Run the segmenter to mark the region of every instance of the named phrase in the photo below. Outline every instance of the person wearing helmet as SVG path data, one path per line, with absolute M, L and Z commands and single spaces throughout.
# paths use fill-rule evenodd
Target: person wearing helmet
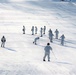
M 45 60 L 46 56 L 48 57 L 48 61 L 50 61 L 50 50 L 52 50 L 52 46 L 51 48 L 50 43 L 47 43 L 47 46 L 44 47 L 45 53 L 43 59 L 43 61 L 47 61 Z

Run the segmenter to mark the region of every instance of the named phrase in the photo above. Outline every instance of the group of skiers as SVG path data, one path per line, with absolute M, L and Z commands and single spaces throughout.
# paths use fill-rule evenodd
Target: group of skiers
M 49 31 L 49 36 L 50 42 L 53 42 L 53 37 L 54 35 L 51 29 Z M 60 38 L 61 38 L 61 45 L 64 45 L 64 41 L 65 37 L 63 33 Z M 57 28 L 55 31 L 55 39 L 58 39 L 59 32 Z
M 52 48 L 50 45 L 50 43 L 47 43 L 47 44 L 44 48 L 45 53 L 44 54 L 43 61 L 47 61 L 45 60 L 47 56 L 48 57 L 48 61 L 50 61 L 50 49 L 53 53 Z M 36 37 L 33 42 L 36 46 L 37 44 L 37 40 L 41 39 L 39 38 L 44 36 L 42 35 L 45 34 L 46 27 L 45 25 L 44 28 L 41 27 L 40 33 L 41 31 L 41 35 L 40 37 Z M 53 37 L 54 35 L 51 29 L 49 31 L 49 37 L 51 44 L 53 41 Z M 64 34 L 60 37 L 61 39 L 61 45 L 64 45 L 64 41 L 65 37 Z M 58 39 L 59 32 L 57 28 L 55 31 L 55 39 Z
M 39 40 L 41 36 L 42 38 L 43 36 L 44 35 L 46 30 L 46 26 L 45 25 L 43 29 L 41 26 L 40 31 L 40 36 L 35 38 L 33 42 L 36 46 L 37 44 L 37 40 Z M 49 29 L 48 34 L 50 42 L 53 43 L 53 37 L 54 35 L 51 29 Z M 58 39 L 59 35 L 59 32 L 57 28 L 55 31 L 55 39 Z M 60 37 L 61 39 L 61 45 L 64 45 L 64 41 L 65 37 L 64 34 Z M 31 31 L 32 29 L 32 35 L 34 35 L 34 27 L 33 25 Z M 38 28 L 36 27 L 35 32 L 37 35 L 37 32 Z M 36 29 L 37 29 L 37 30 L 36 31 Z
M 45 53 L 43 59 L 43 61 L 47 61 L 45 60 L 46 56 L 48 57 L 48 61 L 50 61 L 50 49 L 52 52 L 52 46 L 51 48 L 50 43 L 47 43 L 47 46 L 44 47 Z M 41 36 L 42 38 L 43 36 L 44 35 L 46 30 L 46 26 L 45 25 L 43 29 L 41 26 L 40 31 L 40 37 L 36 37 L 33 42 L 36 46 L 37 44 L 37 40 L 39 40 Z M 53 37 L 54 35 L 51 29 L 49 29 L 48 33 L 49 31 L 48 37 L 49 35 L 49 39 L 52 44 L 53 40 Z M 33 27 L 35 26 L 32 26 L 31 31 L 32 31 L 32 35 L 37 34 L 38 30 L 37 26 Z M 1 42 L 1 47 L 5 47 L 5 45 L 6 39 L 4 35 L 1 39 L 2 44 Z M 60 37 L 61 39 L 61 45 L 64 45 L 64 41 L 65 37 L 64 34 Z M 59 32 L 57 28 L 55 31 L 55 39 L 58 39 Z M 24 35 L 25 33 L 25 26 L 24 25 L 22 30 Z
M 32 35 L 37 34 L 38 30 L 37 26 L 34 27 L 33 25 L 31 29 Z M 43 35 L 44 33 L 45 35 L 46 27 L 45 25 L 43 29 L 41 26 L 40 31 L 41 36 L 40 34 L 41 38 Z M 24 25 L 22 30 L 24 35 L 25 33 L 25 26 Z
M 38 30 L 37 26 L 34 27 L 33 25 L 31 31 L 32 31 L 32 35 L 37 34 Z M 40 31 L 40 35 L 42 38 L 43 34 L 45 34 L 46 27 L 45 25 L 43 29 L 41 26 Z
M 36 25 L 35 27 L 33 26 L 32 25 L 31 32 L 32 30 L 32 35 L 37 34 L 38 29 Z
M 53 37 L 54 35 L 51 29 L 49 29 L 48 33 L 49 31 L 48 37 L 49 35 L 49 39 L 52 44 L 53 40 Z M 38 33 L 38 29 L 36 25 L 35 27 L 33 26 L 32 25 L 31 32 L 32 30 L 32 35 L 33 35 Z M 41 26 L 40 31 L 40 37 L 43 37 L 43 34 L 45 34 L 46 28 L 46 26 L 45 26 L 42 28 Z M 65 37 L 64 34 L 60 37 L 61 39 L 61 45 L 64 45 L 64 41 Z M 59 32 L 57 28 L 55 31 L 55 39 L 58 39 Z M 35 38 L 33 43 L 36 45 L 38 43 L 36 43 L 38 39 L 39 41 L 39 37 L 37 37 Z M 25 26 L 23 26 L 23 30 L 22 28 L 23 31 L 23 34 L 25 34 Z

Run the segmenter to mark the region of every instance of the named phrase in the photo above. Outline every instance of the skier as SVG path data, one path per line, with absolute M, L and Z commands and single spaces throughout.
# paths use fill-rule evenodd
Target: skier
M 23 31 L 23 34 L 25 34 L 25 26 L 23 26 L 23 30 L 22 28 Z
M 50 38 L 50 34 L 52 34 L 52 30 L 50 28 L 49 33 L 49 40 Z
M 52 30 L 50 28 L 49 31 L 50 32 L 52 33 Z
M 53 33 L 48 34 L 51 36 L 49 36 L 50 38 L 50 42 L 53 42 L 53 35 L 54 37 Z
M 6 39 L 4 35 L 1 39 L 2 45 L 1 43 L 1 47 L 5 47 L 5 45 Z
M 51 29 L 49 31 L 49 36 L 50 42 L 53 42 L 53 36 L 54 36 Z
M 38 29 L 36 25 L 35 28 L 35 34 L 37 34 Z
M 56 35 L 56 39 L 58 39 L 59 30 L 58 32 L 57 28 L 55 32 Z
M 52 50 L 52 46 L 51 48 L 50 43 L 47 43 L 47 47 L 46 45 L 44 49 L 45 50 L 45 54 L 43 58 L 43 61 L 47 61 L 45 59 L 47 55 L 48 57 L 48 61 L 50 61 L 50 50 Z
M 64 34 L 60 37 L 61 39 L 61 45 L 64 45 L 64 41 L 65 37 Z
M 32 35 L 34 35 L 34 26 L 32 26 L 31 32 L 32 30 Z
M 37 37 L 35 38 L 33 43 L 36 45 L 37 45 L 37 40 L 39 40 L 39 37 Z
M 41 36 L 40 37 L 44 36 L 43 35 L 43 29 L 42 26 L 40 32 Z
M 45 35 L 46 27 L 45 25 L 43 31 L 44 31 L 43 35 L 44 33 Z

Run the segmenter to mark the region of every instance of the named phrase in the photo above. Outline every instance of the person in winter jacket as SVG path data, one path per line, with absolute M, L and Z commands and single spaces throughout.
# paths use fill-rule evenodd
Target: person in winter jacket
M 37 40 L 39 40 L 39 37 L 36 37 L 33 42 L 36 46 L 37 44 Z
M 45 35 L 46 27 L 45 25 L 43 31 L 44 31 L 43 35 L 44 33 Z
M 53 42 L 53 36 L 54 36 L 51 29 L 49 31 L 49 36 L 50 42 Z
M 64 34 L 60 37 L 61 39 L 61 45 L 64 45 L 64 41 L 65 37 Z
M 23 26 L 23 30 L 22 28 L 23 31 L 23 34 L 25 34 L 25 26 Z
M 51 29 L 47 32 L 49 32 L 49 40 L 50 38 L 50 34 L 52 34 L 52 30 Z
M 5 45 L 6 39 L 4 35 L 1 39 L 2 45 L 1 43 L 1 47 L 5 47 Z
M 54 37 L 53 33 L 50 33 L 50 36 L 49 36 L 51 44 L 53 41 L 53 35 Z
M 34 26 L 32 26 L 31 32 L 32 30 L 32 35 L 34 35 Z
M 36 25 L 35 28 L 35 34 L 37 34 L 38 29 Z
M 52 46 L 51 48 L 50 43 L 47 43 L 47 47 L 46 45 L 44 49 L 45 50 L 45 54 L 43 58 L 43 61 L 47 61 L 45 60 L 46 56 L 48 57 L 48 61 L 50 61 L 50 50 L 52 50 Z
M 55 32 L 56 38 L 57 40 L 58 38 L 59 30 L 58 32 L 57 28 Z
M 42 26 L 40 32 L 41 36 L 40 37 L 44 36 L 43 35 L 43 29 Z

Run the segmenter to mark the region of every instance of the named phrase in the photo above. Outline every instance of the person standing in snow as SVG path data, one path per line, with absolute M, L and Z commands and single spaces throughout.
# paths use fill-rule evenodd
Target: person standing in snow
M 6 39 L 4 35 L 1 39 L 2 45 L 1 43 L 1 47 L 5 47 L 5 45 Z
M 40 37 L 44 36 L 43 35 L 43 28 L 41 26 L 40 32 L 41 36 Z
M 32 30 L 32 35 L 34 35 L 34 26 L 32 26 L 31 32 Z
M 51 29 L 47 32 L 49 32 L 49 40 L 50 38 L 50 34 L 52 34 L 52 30 Z
M 64 41 L 65 37 L 64 34 L 60 37 L 61 39 L 61 45 L 64 45 Z
M 50 43 L 47 43 L 47 46 L 44 47 L 45 53 L 44 58 L 43 56 L 43 61 L 47 61 L 45 60 L 46 56 L 48 57 L 48 61 L 50 61 L 50 50 L 52 50 L 52 46 L 51 48 Z
M 36 25 L 35 28 L 35 34 L 37 34 L 38 29 Z
M 44 33 L 45 35 L 46 27 L 45 25 L 43 31 L 44 31 L 43 35 Z
M 23 30 L 22 28 L 23 31 L 23 34 L 25 34 L 25 26 L 23 26 Z
M 57 40 L 58 38 L 59 30 L 58 32 L 57 28 L 55 32 L 56 38 Z
M 53 42 L 53 36 L 54 36 L 51 29 L 49 31 L 49 36 L 50 42 Z
M 36 37 L 33 42 L 36 46 L 37 44 L 37 40 L 39 40 L 39 37 Z

